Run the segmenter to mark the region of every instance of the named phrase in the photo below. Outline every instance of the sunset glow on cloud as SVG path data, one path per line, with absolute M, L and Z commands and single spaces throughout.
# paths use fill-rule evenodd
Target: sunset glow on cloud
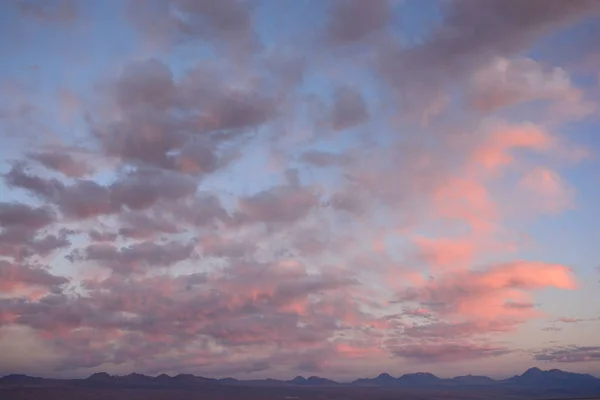
M 423 370 L 446 376 L 466 373 L 506 376 L 535 365 L 600 374 L 600 271 L 598 266 L 600 176 L 598 131 L 600 110 L 600 2 L 595 0 L 122 0 L 11 0 L 0 3 L 4 60 L 0 68 L 0 287 L 0 374 L 18 372 L 48 376 L 85 376 L 95 372 L 188 373 L 212 377 L 275 378 L 316 375 L 342 380 Z

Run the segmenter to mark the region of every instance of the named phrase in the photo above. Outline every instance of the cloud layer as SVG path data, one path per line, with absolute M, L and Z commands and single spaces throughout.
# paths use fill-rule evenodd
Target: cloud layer
M 457 0 L 438 4 L 440 20 L 430 25 L 415 44 L 403 38 L 414 34 L 397 19 L 412 6 L 393 1 L 330 1 L 322 6 L 294 10 L 305 19 L 299 30 L 281 25 L 281 38 L 271 32 L 279 2 L 154 0 L 127 2 L 109 12 L 119 16 L 130 54 L 111 49 L 111 67 L 104 70 L 75 48 L 49 65 L 39 65 L 37 88 L 18 89 L 24 100 L 2 106 L 1 135 L 10 144 L 2 153 L 2 193 L 8 194 L 0 204 L 0 343 L 18 348 L 35 346 L 40 357 L 14 355 L 0 364 L 0 371 L 81 374 L 97 371 L 186 372 L 213 375 L 256 376 L 305 373 L 347 377 L 378 372 L 382 363 L 387 366 L 464 362 L 515 356 L 521 351 L 517 332 L 539 319 L 581 320 L 549 315 L 536 296 L 549 290 L 553 297 L 580 287 L 576 266 L 531 254 L 528 226 L 539 219 L 554 217 L 577 207 L 577 190 L 563 170 L 582 161 L 591 151 L 562 134 L 565 125 L 586 120 L 596 107 L 593 97 L 564 69 L 523 53 L 545 38 L 600 12 L 597 1 L 529 0 Z M 17 33 L 35 18 L 58 36 L 78 32 L 98 39 L 84 27 L 95 23 L 106 27 L 106 17 L 85 2 L 24 2 L 1 6 L 15 14 Z M 575 346 L 536 350 L 532 357 L 537 361 L 574 362 L 597 359 L 597 346 Z M 54 83 L 44 68 L 67 70 L 78 64 L 87 72 Z M 17 54 L 24 59 L 41 49 L 25 35 Z M 6 74 L 6 80 L 19 86 L 23 77 Z M 46 94 L 54 85 L 60 101 Z M 10 131 L 16 126 L 34 135 Z

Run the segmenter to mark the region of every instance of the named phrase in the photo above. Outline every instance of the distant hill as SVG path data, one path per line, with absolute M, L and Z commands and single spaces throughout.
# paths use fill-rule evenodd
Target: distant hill
M 537 387 L 574 389 L 585 388 L 600 388 L 600 379 L 588 374 L 573 373 L 555 369 L 545 371 L 538 368 L 530 368 L 521 375 L 517 375 L 502 382 L 522 386 L 532 386 Z
M 443 381 L 442 379 L 430 373 L 422 372 L 417 372 L 403 375 L 397 379 L 397 384 L 403 386 L 430 386 L 437 385 Z
M 285 382 L 293 385 L 316 386 L 322 386 L 339 385 L 339 383 L 328 379 L 315 376 L 312 376 L 306 379 L 302 376 L 298 376 L 291 380 Z
M 452 384 L 461 385 L 487 385 L 496 383 L 496 381 L 489 377 L 485 376 L 469 375 L 464 376 L 460 376 L 453 378 L 449 380 Z
M 180 374 L 173 377 L 165 374 L 153 377 L 137 373 L 121 376 L 114 376 L 104 372 L 95 373 L 84 379 L 48 379 L 20 374 L 13 374 L 0 378 L 0 386 L 66 386 L 95 388 L 100 387 L 129 388 L 156 388 L 167 389 L 180 388 L 193 389 L 241 386 L 266 387 L 304 386 L 319 387 L 344 385 L 349 386 L 379 386 L 405 388 L 443 388 L 451 390 L 458 388 L 474 388 L 484 386 L 495 386 L 514 394 L 524 394 L 541 393 L 559 396 L 571 394 L 589 394 L 600 395 L 600 379 L 590 375 L 562 371 L 557 369 L 545 371 L 538 368 L 531 368 L 523 373 L 504 380 L 497 381 L 487 376 L 468 375 L 447 379 L 440 378 L 430 373 L 422 372 L 406 374 L 396 378 L 387 373 L 383 373 L 374 378 L 361 378 L 347 384 L 342 384 L 332 380 L 316 376 L 306 378 L 299 376 L 287 381 L 272 379 L 240 380 L 233 378 L 214 379 L 188 374 Z
M 46 379 L 37 377 L 33 377 L 22 374 L 11 374 L 0 378 L 0 385 L 27 385 L 38 384 L 42 383 L 48 379 Z
M 600 379 L 590 375 L 567 372 L 555 369 L 547 371 L 536 368 L 532 368 L 521 374 L 505 380 L 495 380 L 486 376 L 472 375 L 460 376 L 449 379 L 442 379 L 432 374 L 423 372 L 403 375 L 397 379 L 387 373 L 383 373 L 375 378 L 363 378 L 353 381 L 352 385 L 369 386 L 381 386 L 433 388 L 463 388 L 487 386 L 501 386 L 509 389 L 516 394 L 537 392 L 541 391 L 558 395 L 572 393 L 600 393 Z

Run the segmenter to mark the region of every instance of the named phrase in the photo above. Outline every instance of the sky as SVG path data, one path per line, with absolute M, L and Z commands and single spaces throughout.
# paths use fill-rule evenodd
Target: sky
M 83 377 L 96 372 L 161 374 L 191 373 L 208 377 L 279 378 L 316 375 L 341 380 L 424 371 L 447 377 L 472 373 L 504 378 L 534 366 L 600 374 L 600 228 L 600 140 L 597 136 L 600 124 L 600 3 L 596 0 L 72 0 L 4 0 L 0 6 L 0 205 L 0 372 L 57 377 Z

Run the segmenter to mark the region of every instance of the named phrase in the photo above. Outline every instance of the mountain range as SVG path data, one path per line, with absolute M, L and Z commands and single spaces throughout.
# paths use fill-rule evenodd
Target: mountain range
M 590 392 L 600 394 L 600 379 L 588 374 L 573 373 L 554 369 L 545 371 L 538 368 L 530 368 L 522 374 L 503 380 L 495 380 L 487 376 L 467 375 L 446 379 L 440 378 L 430 373 L 421 372 L 406 374 L 396 378 L 387 373 L 383 373 L 374 378 L 361 378 L 349 383 L 341 383 L 315 376 L 307 378 L 299 376 L 287 381 L 272 379 L 240 380 L 232 378 L 215 379 L 187 374 L 182 374 L 171 376 L 164 374 L 154 377 L 136 373 L 123 376 L 115 376 L 102 372 L 94 374 L 84 379 L 49 379 L 17 374 L 9 375 L 0 378 L 0 386 L 61 386 L 135 388 L 204 388 L 224 386 L 346 386 L 378 386 L 420 388 L 463 388 L 489 386 L 501 386 L 505 388 L 537 389 L 573 392 Z

